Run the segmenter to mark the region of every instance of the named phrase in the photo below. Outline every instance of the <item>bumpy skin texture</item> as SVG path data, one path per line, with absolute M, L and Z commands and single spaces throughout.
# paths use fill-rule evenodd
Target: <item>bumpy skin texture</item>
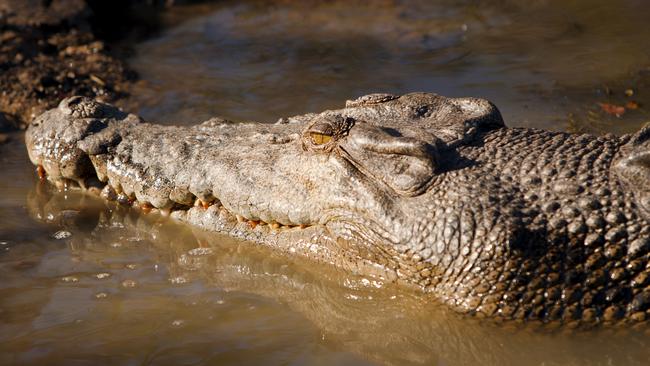
M 650 314 L 650 226 L 650 127 L 624 137 L 580 135 L 505 127 L 497 109 L 485 100 L 470 98 L 453 99 L 426 93 L 400 95 L 374 94 L 347 102 L 344 109 L 282 119 L 275 124 L 235 123 L 216 118 L 192 127 L 167 127 L 143 123 L 140 118 L 85 98 L 69 98 L 34 121 L 25 135 L 30 158 L 53 183 L 75 182 L 96 192 L 101 186 L 104 197 L 148 209 L 155 207 L 179 220 L 367 275 L 373 275 L 424 289 L 460 312 L 505 319 L 556 321 L 571 325 L 645 321 Z

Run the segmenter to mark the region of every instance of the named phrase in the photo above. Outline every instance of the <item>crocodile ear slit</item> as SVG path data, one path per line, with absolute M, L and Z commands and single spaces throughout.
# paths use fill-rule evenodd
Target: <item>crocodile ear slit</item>
M 364 124 L 360 124 L 354 127 L 341 146 L 354 164 L 362 171 L 385 183 L 398 194 L 406 196 L 416 196 L 426 191 L 436 172 L 438 164 L 438 156 L 436 146 L 411 137 L 395 136 L 380 128 Z

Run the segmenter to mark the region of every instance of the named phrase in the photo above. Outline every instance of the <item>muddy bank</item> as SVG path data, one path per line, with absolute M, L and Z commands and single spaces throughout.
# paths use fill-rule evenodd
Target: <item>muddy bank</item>
M 125 65 L 120 55 L 124 50 L 112 49 L 107 43 L 124 37 L 132 32 L 135 23 L 139 21 L 134 14 L 148 14 L 163 7 L 152 1 L 112 1 L 108 7 L 106 2 L 91 0 L 0 0 L 0 130 L 22 129 L 33 117 L 54 106 L 64 97 L 72 95 L 82 95 L 113 102 L 127 95 L 129 86 L 136 78 L 136 74 Z M 153 22 L 138 24 L 139 28 L 151 29 Z

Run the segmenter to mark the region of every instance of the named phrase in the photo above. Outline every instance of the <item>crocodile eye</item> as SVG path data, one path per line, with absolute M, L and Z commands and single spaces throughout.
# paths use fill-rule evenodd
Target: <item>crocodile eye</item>
M 303 133 L 302 143 L 303 149 L 307 150 L 312 149 L 316 151 L 329 152 L 336 148 L 340 140 L 346 137 L 350 129 L 354 124 L 355 120 L 350 117 L 343 117 L 339 115 L 325 115 L 317 116 L 314 120 Z
M 311 140 L 313 144 L 317 145 L 321 145 L 326 144 L 331 141 L 334 135 L 334 130 L 331 125 L 332 124 L 326 123 L 317 123 L 310 127 L 308 132 Z
M 314 144 L 319 145 L 325 144 L 331 141 L 332 137 L 333 136 L 324 133 L 316 132 L 310 132 L 310 136 Z

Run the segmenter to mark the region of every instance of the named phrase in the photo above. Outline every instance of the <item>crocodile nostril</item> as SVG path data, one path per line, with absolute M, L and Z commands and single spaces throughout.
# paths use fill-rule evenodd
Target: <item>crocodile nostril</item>
M 429 114 L 429 106 L 425 105 L 424 106 L 420 106 L 416 108 L 415 113 L 417 117 L 425 117 Z

